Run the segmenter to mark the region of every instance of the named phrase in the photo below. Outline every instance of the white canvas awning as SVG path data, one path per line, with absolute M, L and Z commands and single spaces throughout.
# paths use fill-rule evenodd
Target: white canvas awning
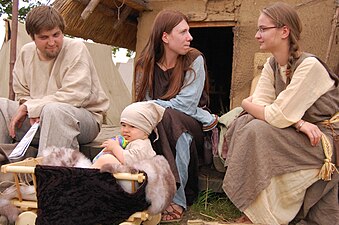
M 119 126 L 120 122 L 120 115 L 122 111 L 127 105 L 131 103 L 131 94 L 125 84 L 118 70 L 114 64 L 112 58 L 112 53 L 111 46 L 101 44 L 84 42 L 86 45 L 92 57 L 98 73 L 101 84 L 108 97 L 110 100 L 110 107 L 107 113 L 106 120 L 107 124 Z M 8 97 L 9 89 L 9 70 L 10 48 L 10 41 L 6 40 L 5 41 L 0 51 L 0 97 Z M 18 24 L 17 52 L 19 52 L 22 46 L 32 40 L 26 32 L 23 24 Z M 10 20 L 5 23 L 9 26 Z

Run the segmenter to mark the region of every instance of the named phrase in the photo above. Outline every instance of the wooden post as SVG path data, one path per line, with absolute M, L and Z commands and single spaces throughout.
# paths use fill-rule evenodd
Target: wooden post
M 11 35 L 10 40 L 11 38 L 10 45 L 10 58 L 9 85 L 9 98 L 10 100 L 14 100 L 15 96 L 13 89 L 13 70 L 16 58 L 17 41 L 18 25 L 18 0 L 13 0 L 12 7 L 12 18 Z
M 84 10 L 81 15 L 81 18 L 84 20 L 86 20 L 91 13 L 92 15 L 92 13 L 97 6 L 100 2 L 100 0 L 91 0 L 88 4 Z
M 337 26 L 339 14 L 339 0 L 337 0 L 336 3 L 336 11 L 333 17 L 332 23 L 332 27 L 330 36 L 327 50 L 325 59 L 325 63 L 327 63 L 329 59 L 333 43 L 336 29 L 337 29 Z

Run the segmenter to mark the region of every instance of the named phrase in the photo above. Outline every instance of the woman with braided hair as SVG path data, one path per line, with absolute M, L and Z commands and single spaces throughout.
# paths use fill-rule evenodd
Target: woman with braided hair
M 330 71 L 316 56 L 302 52 L 298 43 L 302 29 L 301 22 L 294 8 L 287 4 L 278 2 L 270 5 L 262 10 L 258 19 L 258 27 L 255 37 L 259 43 L 260 49 L 272 53 L 272 57 L 267 60 L 253 95 L 241 101 L 245 113 L 241 113 L 238 118 L 233 121 L 226 134 L 226 139 L 228 150 L 226 162 L 227 169 L 222 187 L 230 199 L 244 214 L 237 222 L 257 223 L 274 225 L 287 224 L 293 220 L 299 224 L 314 224 L 331 225 L 339 223 L 338 187 L 339 176 L 335 163 L 339 166 L 336 157 L 339 149 L 334 148 L 338 143 L 339 126 L 338 122 L 339 98 L 338 76 Z

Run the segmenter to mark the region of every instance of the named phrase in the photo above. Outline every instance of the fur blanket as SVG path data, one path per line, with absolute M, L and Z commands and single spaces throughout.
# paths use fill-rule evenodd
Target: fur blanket
M 43 158 L 42 165 L 54 166 L 75 167 L 83 168 L 87 168 L 91 167 L 92 163 L 87 157 L 77 150 L 75 150 L 68 148 L 59 148 L 52 146 L 42 150 L 41 155 Z
M 16 188 L 14 185 L 9 187 L 6 190 L 1 193 L 0 202 L 0 215 L 6 216 L 8 220 L 10 223 L 14 223 L 17 217 L 22 211 L 18 208 L 10 203 L 10 200 L 16 197 L 17 195 Z M 35 193 L 34 186 L 20 186 L 20 190 L 22 195 L 22 198 L 26 200 L 36 201 L 36 197 Z
M 151 204 L 147 211 L 152 215 L 154 215 L 163 212 L 166 208 L 172 201 L 176 190 L 176 185 L 174 176 L 171 171 L 168 162 L 163 156 L 157 155 L 150 159 L 143 160 L 133 165 L 129 166 L 118 164 L 106 164 L 102 167 L 101 172 L 118 173 L 137 173 L 141 170 L 147 174 L 147 184 L 145 192 L 146 192 L 146 200 Z

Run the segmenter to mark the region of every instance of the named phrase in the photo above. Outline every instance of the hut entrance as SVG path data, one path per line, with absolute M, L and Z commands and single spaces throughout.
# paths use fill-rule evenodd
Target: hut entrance
M 232 74 L 233 50 L 233 36 L 232 27 L 191 27 L 190 32 L 193 37 L 193 41 L 191 42 L 191 46 L 196 48 L 202 52 L 205 56 L 209 75 L 210 91 L 210 108 L 214 114 L 221 115 L 229 111 L 230 101 L 230 93 Z

